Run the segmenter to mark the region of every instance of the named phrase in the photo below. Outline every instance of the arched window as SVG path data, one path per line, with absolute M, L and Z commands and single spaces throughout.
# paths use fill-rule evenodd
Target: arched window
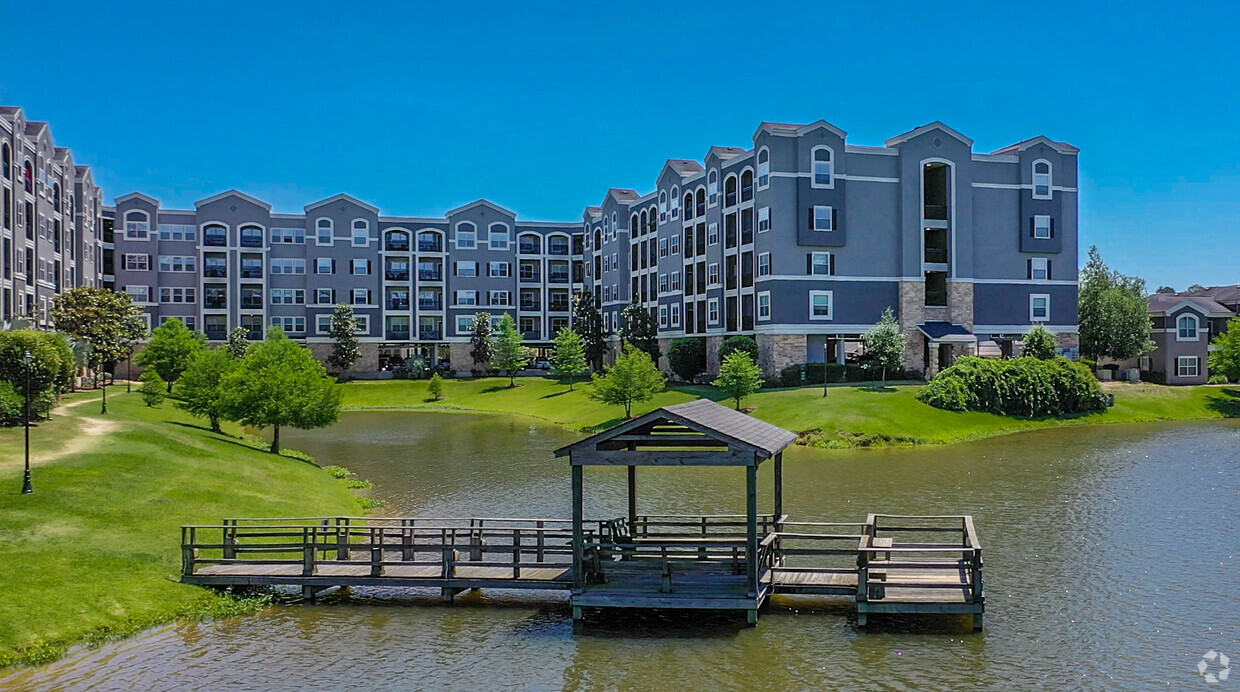
M 493 250 L 507 250 L 509 246 L 510 240 L 509 228 L 507 224 L 500 222 L 493 222 L 488 227 L 488 238 L 489 248 Z
M 363 219 L 355 219 L 352 223 L 352 236 L 351 234 L 352 245 L 358 247 L 363 247 L 369 245 L 369 222 Z
M 33 169 L 31 161 L 27 159 L 24 165 L 24 185 L 26 192 L 33 192 Z
M 649 209 L 648 216 L 649 229 L 647 233 L 656 234 L 658 229 L 658 221 L 655 208 L 653 206 Z
M 457 249 L 475 249 L 477 245 L 477 227 L 471 222 L 466 221 L 458 223 L 456 227 L 455 244 Z
M 699 187 L 696 192 L 695 198 L 696 202 L 695 207 L 695 214 L 698 218 L 704 216 L 706 207 L 706 193 L 704 188 Z
M 444 245 L 442 235 L 439 231 L 429 230 L 425 230 L 418 233 L 417 237 L 418 245 L 417 252 L 443 252 Z
M 594 239 L 593 244 L 596 251 L 602 247 L 601 236 L 600 230 L 597 227 L 594 231 Z
M 718 203 L 718 174 L 716 170 L 712 169 L 708 174 L 708 191 L 709 205 L 713 207 Z
M 523 233 L 518 238 L 518 253 L 526 255 L 537 255 L 542 253 L 542 239 L 539 235 L 531 233 Z
M 770 157 L 769 152 L 764 146 L 759 152 L 757 157 L 758 173 L 758 185 L 760 189 L 765 188 L 769 185 L 770 167 Z
M 53 205 L 54 212 L 61 212 L 62 208 L 61 193 L 60 187 L 58 182 L 54 182 L 52 187 Z
M 833 188 L 833 151 L 829 147 L 820 146 L 814 148 L 812 152 L 812 187 L 825 188 Z
M 334 231 L 333 220 L 326 218 L 319 218 L 316 222 L 316 244 L 321 246 L 324 245 L 332 245 L 334 240 Z
M 633 237 L 641 235 L 643 230 L 639 222 L 639 215 L 635 213 L 631 215 L 629 228 L 630 236 Z
M 754 192 L 753 183 L 753 170 L 747 169 L 741 174 L 741 202 L 745 202 L 752 201 Z
M 1194 341 L 1198 340 L 1199 321 L 1195 315 L 1186 315 L 1180 316 L 1177 320 L 1177 341 Z
M 690 192 L 686 192 L 683 199 L 684 215 L 684 220 L 689 220 L 693 218 L 694 214 L 694 207 L 693 194 Z
M 679 217 L 679 206 L 680 202 L 679 197 L 679 190 L 678 186 L 673 186 L 670 196 L 671 212 L 671 217 L 674 219 Z
M 738 178 L 734 175 L 728 175 L 725 180 L 724 191 L 724 203 L 725 207 L 730 207 L 736 205 L 738 201 L 737 195 L 738 189 Z
M 251 225 L 241 227 L 239 231 L 240 239 L 240 244 L 242 247 L 255 248 L 259 248 L 263 247 L 264 237 L 264 232 L 262 228 Z
M 667 209 L 667 195 L 665 190 L 661 190 L 659 194 L 659 200 L 658 204 L 659 210 L 661 214 L 666 213 Z
M 10 146 L 6 143 L 0 144 L 0 163 L 3 167 L 3 179 L 11 179 L 12 172 L 11 167 L 12 164 Z
M 1050 162 L 1043 160 L 1038 160 L 1033 163 L 1033 197 L 1036 199 L 1050 199 L 1052 196 L 1052 170 Z
M 384 250 L 391 252 L 407 252 L 410 248 L 410 236 L 406 231 L 400 230 L 388 230 L 385 234 Z
M 132 210 L 125 213 L 124 218 L 124 231 L 126 240 L 147 240 L 150 230 L 149 216 L 146 211 Z
M 647 210 L 642 210 L 638 221 L 639 225 L 640 233 L 644 235 L 649 231 L 648 224 L 649 226 L 649 218 Z

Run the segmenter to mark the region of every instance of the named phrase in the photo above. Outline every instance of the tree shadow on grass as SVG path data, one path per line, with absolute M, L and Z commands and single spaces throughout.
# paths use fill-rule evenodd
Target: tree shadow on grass
M 548 399 L 558 397 L 570 393 L 570 391 L 576 391 L 566 389 L 541 396 L 540 399 Z
M 625 422 L 630 419 L 616 417 L 595 425 L 582 428 L 582 431 L 588 433 L 595 433 L 603 431 Z
M 1219 388 L 1217 395 L 1210 397 L 1206 405 L 1209 409 L 1221 415 L 1226 418 L 1240 418 L 1240 390 L 1228 388 Z
M 880 393 L 895 393 L 899 391 L 894 387 L 882 385 L 871 385 L 869 386 L 864 386 L 857 388 L 861 391 Z

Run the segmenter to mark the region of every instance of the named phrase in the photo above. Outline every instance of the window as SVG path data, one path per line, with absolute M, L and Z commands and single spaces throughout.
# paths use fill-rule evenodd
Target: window
M 1036 239 L 1048 239 L 1052 237 L 1053 233 L 1053 224 L 1050 216 L 1046 215 L 1035 215 L 1032 220 L 1032 236 Z
M 814 148 L 812 154 L 812 173 L 811 186 L 817 188 L 833 188 L 833 151 L 828 147 L 820 146 Z
M 335 290 L 331 288 L 317 288 L 315 291 L 315 303 L 321 305 L 328 305 L 335 304 Z
M 770 211 L 768 207 L 763 207 L 758 209 L 758 233 L 765 232 L 770 230 Z
M 196 331 L 196 316 L 189 315 L 177 316 L 161 315 L 159 321 L 160 327 L 169 320 L 172 319 L 180 319 L 184 325 L 189 331 Z
M 477 306 L 477 291 L 471 290 L 459 290 L 455 292 L 455 304 L 459 306 Z
M 306 271 L 305 259 L 299 258 L 273 258 L 270 263 L 270 270 L 271 274 L 300 275 L 304 275 Z
M 1030 322 L 1045 322 L 1049 320 L 1050 316 L 1050 294 L 1032 294 L 1030 297 Z
M 161 240 L 174 241 L 192 241 L 196 240 L 196 227 L 191 224 L 158 224 L 159 236 Z
M 764 189 L 769 185 L 770 171 L 770 157 L 769 150 L 764 147 L 758 153 L 757 161 L 758 189 Z
M 719 299 L 709 299 L 707 303 L 707 320 L 708 324 L 716 325 L 720 323 L 719 306 Z
M 150 256 L 146 254 L 125 254 L 125 269 L 132 272 L 141 271 L 149 271 L 149 260 Z
M 3 169 L 2 173 L 4 179 L 11 179 L 11 152 L 8 143 L 4 143 L 0 148 L 0 165 Z
M 369 275 L 370 271 L 370 263 L 369 259 L 361 258 L 354 258 L 351 262 L 351 273 L 354 275 Z
M 352 245 L 356 247 L 362 247 L 369 245 L 369 223 L 365 220 L 358 219 L 352 222 Z
M 717 285 L 720 283 L 719 278 L 719 267 L 718 263 L 710 263 L 707 268 L 707 283 L 711 286 Z
M 278 304 L 293 305 L 305 303 L 305 289 L 271 289 L 271 304 Z
M 184 288 L 174 287 L 164 287 L 160 289 L 160 302 L 171 304 L 196 303 L 196 289 L 191 287 Z
M 679 214 L 679 187 L 673 187 L 670 196 L 670 216 L 674 219 L 678 218 Z
M 708 227 L 708 231 L 707 236 L 709 245 L 717 245 L 719 242 L 719 229 L 717 223 L 711 223 Z
M 808 273 L 817 276 L 829 276 L 833 274 L 833 258 L 831 253 L 827 252 L 811 252 Z
M 126 285 L 125 291 L 135 303 L 144 303 L 149 302 L 149 293 L 150 287 L 143 285 Z
M 504 278 L 510 276 L 510 264 L 506 262 L 497 261 L 488 263 L 488 276 L 495 278 Z
M 831 320 L 833 309 L 833 291 L 810 291 L 810 320 Z
M 316 274 L 325 275 L 329 275 L 334 273 L 335 263 L 334 259 L 325 257 L 316 258 Z
M 673 255 L 679 254 L 680 248 L 680 235 L 674 235 L 670 238 L 669 253 Z
M 503 306 L 507 306 L 511 305 L 510 292 L 505 290 L 494 290 L 489 291 L 488 300 L 488 305 Z
M 1035 280 L 1046 280 L 1050 278 L 1050 262 L 1048 258 L 1040 257 L 1036 257 L 1029 260 L 1029 278 Z
M 460 277 L 476 277 L 478 272 L 478 262 L 467 262 L 459 261 L 454 263 L 455 269 L 455 276 Z
M 196 272 L 196 257 L 192 256 L 159 256 L 159 272 Z
M 1181 356 L 1176 358 L 1177 372 L 1177 376 L 1182 378 L 1193 377 L 1197 377 L 1199 373 L 1199 357 L 1195 356 Z
M 334 240 L 334 236 L 333 223 L 331 219 L 321 218 L 316 221 L 316 244 L 322 246 L 329 246 L 333 244 Z
M 670 306 L 670 323 L 673 328 L 680 326 L 680 303 L 675 303 Z
M 1052 184 L 1051 165 L 1048 161 L 1042 160 L 1038 160 L 1033 163 L 1032 178 L 1033 176 L 1033 198 L 1038 199 L 1052 199 Z
M 321 335 L 330 333 L 331 323 L 331 314 L 321 314 L 316 316 L 316 333 Z
M 272 244 L 305 244 L 305 230 L 298 228 L 272 228 L 270 235 Z
M 832 206 L 821 206 L 815 205 L 813 209 L 811 217 L 811 230 L 818 231 L 834 231 L 834 211 Z
M 658 326 L 665 329 L 668 325 L 668 305 L 660 305 L 658 309 Z
M 462 222 L 457 225 L 455 243 L 457 249 L 475 249 L 477 240 L 477 232 L 474 224 L 469 222 Z
M 670 280 L 670 287 L 672 291 L 677 291 L 681 290 L 680 271 L 672 272 Z
M 718 202 L 718 172 L 712 168 L 708 175 L 708 187 L 707 191 L 708 195 L 708 202 L 710 207 L 716 206 Z
M 507 225 L 500 223 L 492 223 L 488 229 L 488 237 L 490 250 L 507 250 L 509 245 L 509 230 Z
M 771 296 L 769 291 L 757 292 L 757 319 L 761 321 L 767 321 L 771 319 Z
M 352 300 L 352 304 L 357 305 L 369 305 L 369 289 L 363 288 L 354 288 L 351 293 Z
M 459 334 L 464 334 L 472 332 L 475 320 L 473 315 L 458 315 L 456 318 L 456 332 Z
M 1179 317 L 1176 322 L 1177 328 L 1177 341 L 1198 341 L 1199 323 L 1197 316 L 1185 314 Z
M 143 241 L 149 239 L 150 226 L 148 213 L 140 211 L 128 211 L 124 217 L 124 222 L 125 240 L 132 240 Z
M 263 247 L 264 232 L 262 228 L 251 226 L 241 227 L 239 233 L 240 237 L 239 241 L 241 247 L 255 248 L 259 248 Z
M 300 316 L 272 316 L 270 323 L 272 327 L 279 327 L 287 334 L 303 334 L 305 331 L 305 318 Z
M 667 257 L 669 253 L 668 252 L 669 247 L 667 238 L 663 238 L 659 240 L 658 249 L 659 257 Z
M 369 315 L 358 315 L 354 317 L 357 327 L 358 333 L 365 336 L 369 331 Z
M 695 197 L 695 217 L 699 218 L 704 216 L 706 208 L 706 194 L 705 189 L 699 187 L 696 192 Z
M 765 252 L 763 253 L 759 253 L 758 258 L 758 276 L 769 276 L 771 273 L 771 257 L 769 252 Z

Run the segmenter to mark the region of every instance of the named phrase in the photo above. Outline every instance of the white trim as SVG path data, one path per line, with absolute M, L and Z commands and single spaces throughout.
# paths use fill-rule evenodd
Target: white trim
M 1029 318 L 1031 323 L 1041 323 L 1048 322 L 1051 318 L 1051 298 L 1050 294 L 1030 294 L 1029 299 Z M 1035 316 L 1035 301 L 1040 298 L 1044 299 L 1046 304 L 1045 306 L 1046 314 L 1041 317 Z
M 1054 189 L 1053 184 L 1053 166 L 1049 160 L 1043 159 L 1036 159 L 1031 164 L 1031 186 L 1033 193 L 1031 198 L 1039 200 L 1048 200 L 1053 198 Z M 1039 164 L 1046 164 L 1047 170 L 1046 176 L 1047 180 L 1047 194 L 1041 196 L 1037 192 L 1037 176 L 1038 178 L 1037 168 Z
M 771 173 L 771 156 L 769 148 L 764 145 L 758 149 L 754 157 L 755 173 L 755 191 L 769 189 Z M 764 152 L 766 155 L 766 173 L 762 174 L 762 166 L 761 157 Z M 766 178 L 765 184 L 761 182 L 764 177 Z
M 974 188 L 1009 190 L 1033 190 L 1033 184 L 1016 184 L 1002 183 L 974 182 L 970 185 Z M 1056 186 L 1052 185 L 1052 192 L 1063 192 L 1074 193 L 1078 191 L 1078 188 L 1074 187 Z M 1038 198 L 1041 199 L 1050 199 L 1048 198 Z
M 824 144 L 812 147 L 810 151 L 810 180 L 811 188 L 816 189 L 834 189 L 836 160 L 834 148 Z M 817 182 L 817 176 L 815 168 L 817 164 L 816 155 L 819 150 L 826 150 L 829 154 L 829 158 L 827 164 L 829 168 L 828 176 L 830 181 L 824 185 Z
M 755 315 L 756 321 L 770 321 L 772 317 L 772 313 L 771 294 L 769 290 L 756 293 L 755 304 Z M 762 316 L 762 306 L 763 298 L 766 298 L 766 317 Z
M 1199 342 L 1201 339 L 1201 324 L 1199 319 L 1196 315 L 1190 314 L 1181 314 L 1175 318 L 1175 340 L 1178 342 Z M 1191 319 L 1193 322 L 1193 337 L 1188 337 L 1181 336 L 1180 320 Z
M 1032 329 L 1035 325 L 1031 324 L 1024 324 L 1022 325 L 974 325 L 973 330 L 974 334 L 1008 334 L 1025 333 Z M 1052 333 L 1077 333 L 1079 329 L 1079 325 L 1056 325 L 1040 324 L 1043 328 Z
M 828 321 L 833 319 L 834 304 L 833 291 L 829 290 L 809 290 L 809 319 L 812 320 L 822 321 L 826 320 Z M 827 314 L 824 316 L 814 314 L 814 298 L 820 296 L 827 296 Z
M 803 324 L 776 323 L 755 326 L 754 333 L 788 334 L 799 335 L 850 334 L 862 334 L 875 326 L 875 324 L 843 324 L 831 323 Z
M 816 232 L 832 232 L 837 230 L 834 226 L 834 208 L 830 205 L 814 205 L 812 208 L 812 230 Z M 818 223 L 819 219 L 818 212 L 823 209 L 827 210 L 826 218 L 829 228 L 819 228 Z
M 307 213 L 311 210 L 329 204 L 339 201 L 346 201 L 359 206 L 377 216 L 379 212 L 379 208 L 364 202 L 345 193 L 341 193 L 330 197 L 310 204 L 303 208 Z
M 1033 232 L 1032 239 L 1047 240 L 1052 239 L 1053 236 L 1051 215 L 1038 214 L 1033 216 Z M 1046 224 L 1044 228 L 1046 232 L 1045 236 L 1039 235 L 1039 221 L 1045 220 Z
M 968 283 L 990 285 L 1033 285 L 1056 286 L 1076 286 L 1080 283 L 1075 280 L 1046 280 L 1014 279 L 952 279 L 951 282 L 958 283 Z
M 1200 356 L 1176 356 L 1176 377 L 1184 378 L 1201 376 L 1200 363 Z M 1182 372 L 1184 362 L 1191 361 L 1193 373 L 1186 373 Z
M 822 281 L 826 280 L 833 281 L 858 282 L 881 282 L 885 283 L 907 281 L 924 281 L 924 277 L 876 277 L 832 275 L 828 276 L 818 275 L 777 275 L 773 274 L 763 277 L 758 277 L 754 281 Z

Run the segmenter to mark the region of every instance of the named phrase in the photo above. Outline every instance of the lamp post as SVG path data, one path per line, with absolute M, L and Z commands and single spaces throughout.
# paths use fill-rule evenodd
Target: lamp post
M 132 374 L 131 369 L 133 348 L 131 345 L 127 351 L 127 393 L 131 393 Z
M 29 494 L 33 492 L 30 468 L 30 411 L 32 356 L 31 352 L 26 350 L 23 359 L 26 371 L 25 404 L 25 468 L 22 494 Z

